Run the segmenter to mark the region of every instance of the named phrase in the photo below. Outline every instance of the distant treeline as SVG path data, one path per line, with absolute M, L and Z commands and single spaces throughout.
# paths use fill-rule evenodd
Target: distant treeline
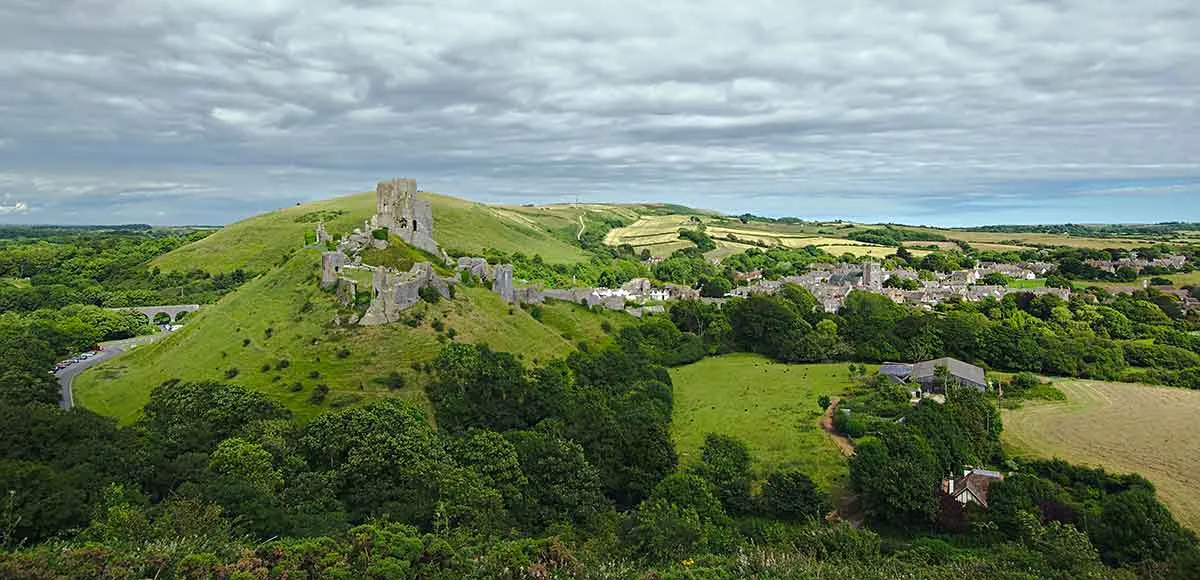
M 1163 222 L 1155 224 L 1059 224 L 1035 225 L 1000 225 L 984 226 L 962 229 L 967 231 L 1014 233 L 1040 233 L 1087 237 L 1111 237 L 1130 236 L 1153 237 L 1170 237 L 1184 231 L 1200 231 L 1200 223 L 1192 222 Z
M 848 238 L 853 240 L 881 245 L 900 246 L 903 241 L 946 241 L 947 239 L 944 235 L 922 231 L 897 228 L 887 224 L 882 228 L 859 231 L 848 234 Z

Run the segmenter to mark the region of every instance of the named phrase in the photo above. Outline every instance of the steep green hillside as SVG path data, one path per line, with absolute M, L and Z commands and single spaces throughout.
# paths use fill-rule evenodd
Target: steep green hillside
M 496 349 L 516 353 L 530 363 L 568 354 L 581 339 L 594 340 L 604 337 L 601 321 L 608 320 L 612 329 L 633 319 L 621 313 L 595 314 L 577 305 L 558 303 L 545 305 L 537 312 L 541 322 L 520 308 L 512 308 L 485 288 L 459 288 L 456 299 L 432 305 L 421 303 L 408 312 L 422 320 L 413 327 L 405 323 L 371 328 L 335 326 L 332 322 L 338 313 L 333 295 L 318 290 L 319 251 L 299 250 L 288 261 L 197 314 L 186 327 L 174 335 L 91 370 L 75 380 L 75 399 L 86 408 L 130 422 L 136 417 L 154 387 L 169 379 L 230 381 L 263 391 L 285 403 L 301 417 L 310 417 L 333 404 L 349 404 L 389 395 L 423 401 L 422 385 L 429 375 L 414 369 L 414 364 L 429 361 L 453 329 L 454 340 L 486 343 Z M 307 400 L 317 384 L 327 385 L 331 391 L 323 403 L 316 406 Z M 405 386 L 394 390 L 374 380 L 397 372 L 404 377 Z
M 539 254 L 549 263 L 569 263 L 587 259 L 587 254 L 573 242 L 575 230 L 563 231 L 557 220 L 549 220 L 539 215 L 535 208 L 518 208 L 480 204 L 447 196 L 431 195 L 434 205 L 435 238 L 447 251 L 477 254 L 488 247 L 508 252 L 520 251 L 528 255 Z
M 160 257 L 152 263 L 164 270 L 187 270 L 199 268 L 215 273 L 241 268 L 254 272 L 263 272 L 281 263 L 303 243 L 305 232 L 314 228 L 317 221 L 325 221 L 331 233 L 348 233 L 366 221 L 375 211 L 374 192 L 369 192 L 283 208 L 229 225 L 205 239 Z M 442 195 L 424 193 L 420 196 L 432 200 L 436 239 L 445 249 L 477 254 L 486 248 L 494 248 L 507 252 L 521 251 L 527 254 L 540 254 L 547 262 L 564 263 L 586 259 L 587 254 L 571 242 L 574 231 L 556 233 L 562 225 L 537 219 L 533 208 L 512 208 L 486 205 Z
M 314 229 L 317 221 L 325 221 L 330 232 L 348 232 L 360 225 L 374 213 L 375 207 L 373 194 L 357 194 L 280 209 L 231 224 L 204 239 L 159 257 L 151 263 L 165 271 L 201 269 L 214 273 L 231 271 L 240 268 L 254 272 L 264 272 L 280 263 L 304 243 L 305 232 Z

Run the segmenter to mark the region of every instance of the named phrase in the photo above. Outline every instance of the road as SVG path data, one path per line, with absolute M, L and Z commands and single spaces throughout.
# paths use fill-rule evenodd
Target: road
M 581 240 L 583 234 L 586 228 L 583 215 L 578 216 L 581 227 L 577 235 L 577 240 Z
M 95 357 L 75 364 L 55 373 L 59 380 L 61 391 L 61 406 L 65 409 L 71 409 L 74 405 L 72 387 L 73 379 L 87 369 L 126 352 L 136 346 L 156 341 L 170 334 L 169 332 L 159 332 L 153 335 L 143 336 L 122 340 L 104 343 L 102 351 Z

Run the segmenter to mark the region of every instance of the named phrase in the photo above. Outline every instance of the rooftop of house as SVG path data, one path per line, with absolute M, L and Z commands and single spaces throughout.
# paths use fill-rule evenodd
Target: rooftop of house
M 887 362 L 880 366 L 879 373 L 885 375 L 903 379 L 907 379 L 912 373 L 913 365 L 905 363 L 895 363 Z
M 956 497 L 969 491 L 985 509 L 988 505 L 988 493 L 991 482 L 1002 481 L 1005 477 L 999 472 L 981 469 L 972 469 L 966 471 L 962 477 L 954 481 L 951 494 Z
M 937 367 L 946 367 L 951 376 L 982 385 L 986 385 L 985 373 L 982 368 L 950 357 L 944 357 L 914 364 L 912 370 L 912 378 L 917 380 L 935 377 Z

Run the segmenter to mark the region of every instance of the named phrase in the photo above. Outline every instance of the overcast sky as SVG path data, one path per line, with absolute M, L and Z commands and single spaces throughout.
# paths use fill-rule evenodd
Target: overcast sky
M 735 213 L 939 224 L 1200 220 L 1200 3 L 1195 0 L 1129 0 L 687 1 L 443 0 L 407 3 L 373 0 L 1 0 L 0 5 L 0 223 L 95 223 L 220 224 L 299 201 L 370 189 L 383 177 L 414 176 L 422 188 L 488 202 L 669 201 Z

